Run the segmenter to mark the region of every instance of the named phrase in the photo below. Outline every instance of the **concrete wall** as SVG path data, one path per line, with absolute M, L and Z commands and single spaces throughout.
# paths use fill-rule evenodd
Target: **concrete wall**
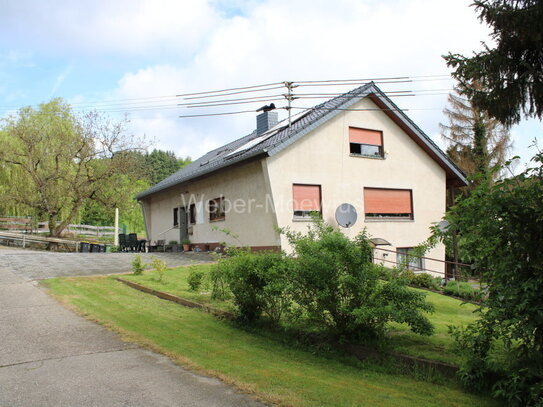
M 150 240 L 180 240 L 179 228 L 173 228 L 173 208 L 195 203 L 197 209 L 196 224 L 191 226 L 192 233 L 189 237 L 192 243 L 214 243 L 225 242 L 232 245 L 269 246 L 279 246 L 279 237 L 275 230 L 275 217 L 272 210 L 267 208 L 268 182 L 262 167 L 262 161 L 255 161 L 243 165 L 224 170 L 204 178 L 177 186 L 153 195 L 144 200 L 143 204 Z M 209 222 L 208 201 L 221 196 L 225 198 L 226 208 L 225 220 L 221 221 Z M 230 231 L 232 235 L 228 235 L 220 229 Z
M 335 210 L 341 203 L 350 203 L 357 209 L 358 221 L 352 228 L 342 230 L 352 238 L 365 227 L 371 236 L 385 239 L 393 245 L 381 247 L 394 250 L 398 247 L 414 247 L 428 238 L 431 224 L 440 220 L 445 211 L 446 185 L 445 171 L 385 114 L 381 111 L 347 111 L 340 114 L 276 155 L 265 160 L 276 210 L 278 227 L 288 226 L 294 230 L 305 231 L 309 222 L 293 220 L 292 197 L 292 183 L 321 185 L 323 217 L 328 222 L 335 225 Z M 363 187 L 412 189 L 414 219 L 381 220 L 375 219 L 364 220 Z M 350 156 L 348 126 L 379 130 L 383 132 L 384 159 Z M 423 265 L 429 270 L 444 272 L 444 264 L 429 260 Z M 444 246 L 440 245 L 427 253 L 428 257 L 444 259 Z M 376 109 L 376 105 L 367 98 L 351 108 Z M 396 256 L 393 252 L 383 257 L 386 252 L 376 251 L 377 258 L 395 262 Z M 282 236 L 282 246 L 287 248 L 287 243 Z

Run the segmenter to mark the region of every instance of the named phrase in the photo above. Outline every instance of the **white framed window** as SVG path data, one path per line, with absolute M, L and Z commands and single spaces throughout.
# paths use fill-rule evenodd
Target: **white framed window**
M 424 270 L 424 258 L 414 255 L 414 248 L 410 247 L 405 247 L 403 248 L 397 248 L 397 264 L 400 266 L 405 266 L 408 270 L 419 271 Z

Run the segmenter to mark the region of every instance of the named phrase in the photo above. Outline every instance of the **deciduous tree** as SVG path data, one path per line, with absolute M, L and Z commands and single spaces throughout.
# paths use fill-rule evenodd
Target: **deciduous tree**
M 128 177 L 132 176 L 135 167 L 132 155 L 125 152 L 142 147 L 142 142 L 125 132 L 125 121 L 115 121 L 95 112 L 84 114 L 75 114 L 67 103 L 60 99 L 54 99 L 48 103 L 42 104 L 36 109 L 29 107 L 21 108 L 18 113 L 3 120 L 4 145 L 0 152 L 0 165 L 8 166 L 18 173 L 17 179 L 10 180 L 1 199 L 26 207 L 47 218 L 51 236 L 60 236 L 67 225 L 71 223 L 87 200 L 91 199 L 101 203 L 114 205 L 120 199 L 127 199 L 116 191 L 120 173 Z

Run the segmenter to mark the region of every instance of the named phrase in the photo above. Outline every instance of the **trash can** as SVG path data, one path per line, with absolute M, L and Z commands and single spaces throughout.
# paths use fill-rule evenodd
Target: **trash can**
M 112 245 L 108 244 L 106 244 L 105 247 L 105 252 L 107 253 L 111 253 L 111 251 Z
M 105 253 L 106 251 L 106 245 L 104 244 L 99 244 L 101 245 L 97 245 L 99 246 L 99 250 L 97 250 L 101 253 Z
M 90 243 L 86 242 L 80 242 L 80 252 L 85 253 L 91 252 L 90 251 Z
M 98 253 L 100 250 L 99 244 L 93 244 L 95 243 L 91 244 L 90 245 L 90 252 L 94 253 Z

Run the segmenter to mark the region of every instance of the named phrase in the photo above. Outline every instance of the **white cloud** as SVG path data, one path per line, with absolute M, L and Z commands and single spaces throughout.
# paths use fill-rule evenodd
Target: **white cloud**
M 124 54 L 145 55 L 145 53 L 158 54 L 165 51 L 181 53 L 194 49 L 212 28 L 218 15 L 206 0 L 104 0 L 85 2 L 66 0 L 55 1 L 54 5 L 48 2 L 39 2 L 32 0 L 20 0 L 16 2 L 3 2 L 0 20 L 0 32 L 5 41 L 11 39 L 21 45 L 25 45 L 49 53 L 63 53 L 67 52 L 86 55 L 99 54 Z
M 342 0 L 333 2 L 322 0 L 270 0 L 245 6 L 242 15 L 219 17 L 208 31 L 203 46 L 182 66 L 157 65 L 126 74 L 120 81 L 116 94 L 122 98 L 154 96 L 288 80 L 359 78 L 406 75 L 426 75 L 445 74 L 449 72 L 441 56 L 449 51 L 467 53 L 479 47 L 488 30 L 479 24 L 469 1 L 392 0 L 387 2 L 381 1 Z M 254 127 L 254 114 L 200 119 L 178 119 L 179 111 L 161 112 L 148 111 L 144 113 L 132 113 L 134 130 L 157 138 L 161 146 L 195 157 L 211 148 L 249 133 Z M 446 95 L 394 99 L 400 106 L 414 109 L 408 114 L 438 142 L 438 122 L 443 119 L 441 113 L 446 101 Z M 449 89 L 452 81 L 382 85 L 386 90 L 407 89 Z M 297 89 L 298 92 L 336 92 L 348 90 L 350 87 L 332 88 Z M 254 108 L 257 106 L 215 107 L 213 112 Z M 317 104 L 321 100 L 297 101 L 298 106 Z

